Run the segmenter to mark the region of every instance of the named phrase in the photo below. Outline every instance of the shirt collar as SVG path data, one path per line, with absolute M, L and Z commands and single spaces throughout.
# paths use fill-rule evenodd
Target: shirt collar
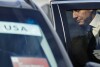
M 93 26 L 94 27 L 98 27 L 99 24 L 100 26 L 100 16 L 97 12 L 94 18 L 89 25 Z

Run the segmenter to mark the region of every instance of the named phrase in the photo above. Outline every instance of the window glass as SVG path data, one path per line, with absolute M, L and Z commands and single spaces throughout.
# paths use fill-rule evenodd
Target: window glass
M 18 64 L 14 62 L 19 62 L 20 58 L 22 59 L 23 57 L 25 61 L 25 57 L 27 61 L 28 58 L 35 59 L 38 63 L 36 64 L 39 64 L 38 60 L 40 61 L 44 61 L 44 64 L 42 65 L 46 65 L 48 67 L 59 67 L 64 65 L 65 66 L 66 66 L 65 61 L 63 59 L 62 55 L 58 46 L 57 47 L 57 43 L 48 26 L 46 22 L 41 14 L 38 10 L 26 9 L 12 8 L 4 7 L 0 7 L 0 50 L 1 54 L 0 55 L 0 59 L 3 60 L 0 64 L 3 66 L 1 67 L 5 67 L 5 65 L 8 65 L 8 67 L 11 67 L 11 65 L 13 66 L 17 64 L 18 66 Z M 54 48 L 56 47 L 57 49 Z
M 100 32 L 100 28 L 99 24 L 100 25 L 99 21 L 100 15 L 100 10 L 99 3 L 97 2 L 86 2 L 88 1 L 84 2 L 82 1 L 77 2 L 73 1 L 59 1 L 57 2 L 51 2 L 52 8 L 52 13 L 54 17 L 53 18 L 54 23 L 54 27 L 56 30 L 63 43 L 65 48 L 67 49 L 65 50 L 69 52 L 68 53 L 71 59 L 74 66 L 77 67 L 83 66 L 84 67 L 88 61 L 96 61 L 96 62 L 100 61 L 99 58 L 100 56 L 99 55 L 97 56 L 96 54 L 99 54 L 100 50 L 99 46 L 100 36 L 99 37 Z M 93 6 L 96 5 L 95 7 Z

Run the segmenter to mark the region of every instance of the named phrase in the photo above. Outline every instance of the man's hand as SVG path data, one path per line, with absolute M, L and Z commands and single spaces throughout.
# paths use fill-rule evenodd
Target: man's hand
M 96 58 L 100 60 L 100 50 L 94 50 L 93 53 Z

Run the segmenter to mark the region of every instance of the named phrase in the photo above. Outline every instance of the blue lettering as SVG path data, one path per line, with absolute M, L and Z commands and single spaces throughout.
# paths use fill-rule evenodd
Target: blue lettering
M 27 31 L 27 30 L 24 26 L 23 28 L 22 26 L 21 31 Z
M 8 26 L 4 25 L 5 29 L 7 30 L 11 30 L 11 26 Z

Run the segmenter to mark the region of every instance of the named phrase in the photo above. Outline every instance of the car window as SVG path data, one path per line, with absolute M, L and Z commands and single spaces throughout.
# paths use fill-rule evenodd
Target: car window
M 88 57 L 87 59 L 87 51 L 86 53 L 87 49 L 87 41 L 85 33 L 85 26 L 82 26 L 82 27 L 77 24 L 79 23 L 75 21 L 75 17 L 73 20 L 73 10 L 71 10 L 72 7 L 71 6 L 67 6 L 68 4 L 64 2 L 66 4 L 52 4 L 54 16 L 54 18 L 56 30 L 62 41 L 64 45 L 64 46 L 68 52 L 69 55 L 73 64 L 75 67 L 84 66 L 86 61 L 87 61 Z
M 95 58 L 96 58 L 98 57 L 94 54 L 99 52 L 94 50 L 99 47 L 94 45 L 100 44 L 99 43 L 99 28 L 98 31 L 94 31 L 94 26 L 96 25 L 91 23 L 94 23 L 94 20 L 97 15 L 98 15 L 99 18 L 99 15 L 100 14 L 99 11 L 100 6 L 99 8 L 98 6 L 100 2 L 96 2 L 95 0 L 95 2 L 81 1 L 53 1 L 55 2 L 51 2 L 52 12 L 53 17 L 54 15 L 53 19 L 54 17 L 54 25 L 56 26 L 54 26 L 64 45 L 64 46 L 68 52 L 69 55 L 73 64 L 73 66 L 78 67 L 82 66 L 84 67 L 87 63 L 88 62 L 92 60 L 93 60 L 94 57 Z M 96 5 L 94 8 L 93 5 Z M 92 59 L 89 57 L 93 57 Z M 95 40 L 96 37 L 96 42 Z M 91 30 L 91 34 L 90 32 Z M 95 35 L 95 39 L 94 37 Z M 97 34 L 94 34 L 95 33 Z M 91 45 L 93 46 L 90 46 Z M 95 55 L 92 55 L 93 54 Z
M 7 67 L 14 67 L 19 65 L 20 66 L 25 66 L 23 67 L 34 64 L 33 66 L 37 64 L 37 66 L 52 67 L 66 67 L 66 64 L 63 57 L 61 52 L 53 35 L 50 30 L 50 29 L 45 20 L 41 14 L 38 10 L 26 9 L 16 8 L 4 7 L 0 7 L 0 54 L 0 63 L 1 61 L 0 65 L 3 67 L 5 67 L 7 64 Z M 24 62 L 24 60 L 26 60 L 30 62 L 28 62 Z M 33 61 L 34 63 L 31 62 L 30 61 Z

